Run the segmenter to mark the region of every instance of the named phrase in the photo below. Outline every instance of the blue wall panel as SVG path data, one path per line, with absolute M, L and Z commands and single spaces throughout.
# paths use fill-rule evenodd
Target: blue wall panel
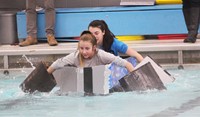
M 87 29 L 88 24 L 93 20 L 97 19 L 101 19 L 105 20 L 108 24 L 112 32 L 116 35 L 139 35 L 162 34 L 169 34 L 186 33 L 186 29 L 184 20 L 182 12 L 182 5 L 155 5 L 157 6 L 129 7 L 107 7 L 85 8 L 73 8 L 57 9 L 56 20 L 56 37 L 58 38 L 75 37 L 79 36 L 82 31 Z M 24 11 L 17 14 L 18 30 L 18 34 L 19 38 L 26 38 L 26 20 Z M 38 38 L 45 38 L 45 32 L 44 11 L 40 11 L 38 17 Z

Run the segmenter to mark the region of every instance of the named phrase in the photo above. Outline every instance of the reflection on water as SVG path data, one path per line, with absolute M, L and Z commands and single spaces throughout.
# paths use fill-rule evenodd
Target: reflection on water
M 0 76 L 0 117 L 35 117 L 37 116 L 42 117 L 46 116 L 51 117 L 59 116 L 57 117 L 68 117 L 66 116 L 75 117 L 79 116 L 82 117 L 123 117 L 121 116 L 130 117 L 199 117 L 200 105 L 200 73 L 198 69 L 185 69 L 183 70 L 167 70 L 176 78 L 175 82 L 166 85 L 167 89 L 166 91 L 157 91 L 157 90 L 141 92 L 129 92 L 113 93 L 109 95 L 105 96 L 82 96 L 81 94 L 73 93 L 69 93 L 68 95 L 64 95 L 58 96 L 56 92 L 60 88 L 56 87 L 51 93 L 41 93 L 37 92 L 33 94 L 27 94 L 23 93 L 19 87 L 21 83 L 26 77 L 28 73 L 22 72 L 13 73 L 13 72 L 6 76 L 1 71 Z
M 178 108 L 174 107 L 170 107 L 158 113 L 154 114 L 151 116 L 148 117 L 173 117 L 186 112 L 191 110 L 197 107 L 197 108 L 200 107 L 200 97 L 197 97 L 197 98 L 187 101 L 189 102 L 184 103 L 179 107 Z

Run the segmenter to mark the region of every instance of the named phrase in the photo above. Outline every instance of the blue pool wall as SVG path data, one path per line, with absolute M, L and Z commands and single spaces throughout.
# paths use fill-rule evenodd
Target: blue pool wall
M 142 6 L 133 6 L 129 7 L 123 6 L 107 7 L 73 8 L 56 8 L 56 21 L 55 34 L 56 38 L 62 38 L 64 39 L 72 37 L 78 37 L 82 31 L 87 29 L 89 24 L 92 20 L 101 19 L 106 21 L 111 31 L 116 35 L 143 35 L 174 34 L 183 34 L 187 33 L 183 15 L 182 10 L 182 5 L 178 4 L 179 5 L 164 5 Z M 26 38 L 26 15 L 24 11 L 22 11 L 17 13 L 17 19 L 18 37 L 19 39 Z M 45 38 L 45 26 L 44 11 L 39 11 L 37 20 L 38 22 L 38 38 Z

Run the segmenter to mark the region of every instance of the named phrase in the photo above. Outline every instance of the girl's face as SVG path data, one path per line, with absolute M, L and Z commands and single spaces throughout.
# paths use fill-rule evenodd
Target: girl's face
M 96 46 L 93 46 L 91 42 L 87 41 L 82 41 L 82 39 L 79 43 L 79 49 L 80 53 L 83 57 L 83 58 L 87 59 L 91 59 L 94 55 L 96 50 Z
M 105 33 L 105 31 L 102 32 L 100 28 L 96 27 L 91 27 L 90 25 L 89 30 L 93 35 L 94 35 L 97 40 L 97 45 L 102 45 L 103 41 L 103 37 Z

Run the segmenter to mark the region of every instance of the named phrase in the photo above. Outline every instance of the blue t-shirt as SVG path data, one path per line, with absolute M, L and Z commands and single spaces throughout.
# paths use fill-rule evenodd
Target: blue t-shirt
M 111 46 L 111 50 L 114 55 L 118 56 L 119 54 L 120 53 L 125 54 L 128 48 L 128 46 L 124 43 L 123 42 L 118 40 L 119 39 L 114 38 L 113 44 Z

